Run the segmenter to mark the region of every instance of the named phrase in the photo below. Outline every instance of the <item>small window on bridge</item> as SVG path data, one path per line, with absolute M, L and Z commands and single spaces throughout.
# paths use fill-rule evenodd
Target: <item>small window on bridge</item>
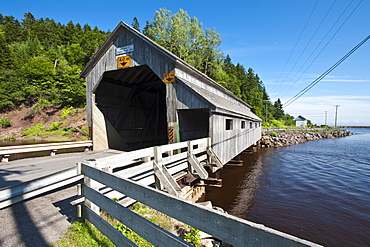
M 241 121 L 241 129 L 245 129 L 246 126 L 244 125 L 246 125 L 245 122 L 246 121 Z
M 231 119 L 226 119 L 226 130 L 232 130 L 233 128 L 233 120 Z
M 250 123 L 250 129 L 254 128 L 253 127 L 253 123 L 251 121 Z

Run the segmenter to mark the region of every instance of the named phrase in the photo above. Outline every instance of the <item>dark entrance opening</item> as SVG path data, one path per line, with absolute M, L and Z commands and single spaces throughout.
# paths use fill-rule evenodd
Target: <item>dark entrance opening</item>
M 192 139 L 204 138 L 209 136 L 209 109 L 208 108 L 204 109 L 193 109 L 179 110 L 178 113 L 179 121 L 180 137 L 181 141 L 194 140 Z
M 166 90 L 165 85 L 161 80 L 147 65 L 135 67 L 105 72 L 101 81 L 95 92 L 95 102 L 107 121 L 111 131 L 107 131 L 109 148 L 113 148 L 127 151 L 157 145 L 162 145 L 167 143 L 166 97 Z

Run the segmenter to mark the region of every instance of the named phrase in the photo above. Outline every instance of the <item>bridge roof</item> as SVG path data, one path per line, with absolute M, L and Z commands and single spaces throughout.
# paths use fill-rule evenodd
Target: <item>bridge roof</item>
M 184 83 L 214 106 L 216 112 L 221 112 L 227 114 L 227 113 L 235 115 L 239 115 L 241 117 L 246 117 L 252 120 L 261 121 L 261 119 L 251 112 L 249 109 L 242 105 L 237 104 L 217 95 L 213 93 L 212 93 L 205 89 L 197 86 L 189 82 L 185 81 L 183 81 Z

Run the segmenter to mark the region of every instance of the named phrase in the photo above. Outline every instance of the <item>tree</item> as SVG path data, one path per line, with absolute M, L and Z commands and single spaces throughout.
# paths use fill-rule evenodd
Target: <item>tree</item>
M 140 32 L 140 25 L 138 20 L 135 16 L 133 19 L 132 26 L 133 28 Z
M 280 100 L 279 97 L 274 103 L 274 113 L 273 115 L 275 119 L 281 119 L 284 115 L 283 105 Z
M 213 29 L 202 30 L 202 25 L 196 17 L 190 18 L 186 11 L 181 9 L 176 13 L 172 15 L 171 11 L 165 9 L 161 9 L 155 13 L 154 19 L 146 23 L 143 33 L 148 37 L 167 49 L 174 54 L 207 75 L 213 77 L 215 76 L 215 72 L 219 70 L 221 65 L 220 62 L 222 55 L 217 48 L 221 43 L 220 35 Z
M 11 64 L 10 51 L 8 46 L 3 35 L 0 32 L 0 71 L 4 70 L 9 68 Z

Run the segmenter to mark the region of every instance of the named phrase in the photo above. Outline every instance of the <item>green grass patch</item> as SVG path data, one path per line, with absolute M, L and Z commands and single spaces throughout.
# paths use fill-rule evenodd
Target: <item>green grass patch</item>
M 64 123 L 62 122 L 54 122 L 54 124 L 53 122 L 49 128 L 50 131 L 54 131 L 58 129 L 59 129 L 59 127 Z
M 41 134 L 41 133 L 45 131 L 45 128 L 41 126 L 45 125 L 43 123 L 39 123 L 32 127 L 23 129 L 21 135 L 25 137 L 30 136 L 37 136 Z
M 87 246 L 96 246 L 107 247 L 114 246 L 99 230 L 89 223 L 85 223 L 81 221 L 73 222 L 72 226 L 62 239 L 52 245 L 54 247 L 61 247 L 74 246 L 78 247 Z M 168 231 L 173 232 L 174 230 L 174 224 L 171 218 L 143 204 L 136 202 L 130 209 L 153 223 L 163 228 Z M 132 241 L 141 247 L 151 247 L 154 246 L 129 228 L 118 221 L 103 211 L 101 217 Z M 194 244 L 196 246 L 200 246 L 200 235 L 198 230 L 186 225 L 185 228 L 186 232 L 184 235 L 184 239 L 189 242 Z M 114 199 L 112 200 L 119 201 Z
M 76 221 L 78 222 L 74 222 L 63 238 L 50 246 L 55 247 L 84 247 L 88 246 L 95 247 L 114 247 L 115 245 L 95 227 L 91 223 L 87 222 L 87 223 L 80 221 Z
M 70 138 L 72 133 L 81 131 L 73 127 L 61 127 L 67 125 L 66 122 L 56 122 L 51 124 L 49 128 L 45 128 L 43 123 L 36 124 L 35 126 L 28 128 L 23 129 L 21 133 L 22 137 L 32 138 L 36 137 L 43 138 L 47 138 L 49 139 L 53 137 L 60 137 L 60 139 L 66 138 Z M 86 136 L 88 136 L 88 133 L 86 133 Z
M 69 115 L 73 115 L 77 114 L 78 110 L 78 109 L 75 108 L 71 106 L 72 107 L 67 107 L 62 109 L 61 113 L 61 117 L 62 119 L 66 119 Z
M 0 118 L 0 125 L 2 128 L 6 128 L 11 127 L 11 120 L 10 122 L 9 118 L 5 117 L 1 117 L 3 118 Z

